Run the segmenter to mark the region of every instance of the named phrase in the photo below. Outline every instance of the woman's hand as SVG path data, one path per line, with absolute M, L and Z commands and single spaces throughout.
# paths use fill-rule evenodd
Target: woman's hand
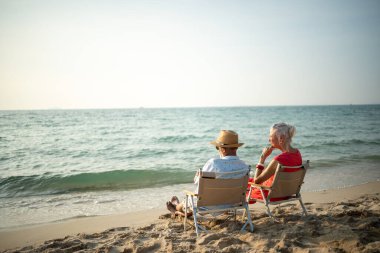
M 271 155 L 272 152 L 274 148 L 273 146 L 268 146 L 264 148 L 263 147 L 262 153 L 260 157 L 260 163 L 263 164 L 264 164 L 265 161 L 268 156 Z

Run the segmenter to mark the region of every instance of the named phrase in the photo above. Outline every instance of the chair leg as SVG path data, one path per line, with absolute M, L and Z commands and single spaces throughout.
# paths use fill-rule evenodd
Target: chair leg
M 245 219 L 245 218 L 247 211 L 244 209 L 242 217 L 242 223 Z
M 274 218 L 270 210 L 270 208 L 268 204 L 269 203 L 265 203 L 265 205 L 267 209 L 267 213 L 270 217 L 270 218 L 274 219 Z
M 199 236 L 199 227 L 197 221 L 197 216 L 196 209 L 194 203 L 193 196 L 190 197 L 191 204 L 193 208 L 193 214 L 194 224 L 196 231 L 197 236 Z
M 186 195 L 185 200 L 185 210 L 184 225 L 184 231 L 186 231 L 187 214 L 188 204 L 188 195 Z
M 249 224 L 250 226 L 250 231 L 253 232 L 254 228 L 254 226 L 252 222 L 251 216 L 249 211 L 249 207 L 248 204 L 245 204 L 244 214 L 245 213 L 247 213 L 247 220 L 243 226 L 241 230 L 242 231 L 244 231 L 247 225 Z
M 264 192 L 263 191 L 261 187 L 260 190 L 260 191 L 265 205 L 267 209 L 267 213 L 270 217 L 270 218 L 274 219 L 274 218 L 270 210 L 269 205 L 269 201 L 265 196 Z
M 300 196 L 299 201 L 303 210 L 303 215 L 306 216 L 307 216 L 307 211 L 302 201 L 301 197 Z
M 246 198 L 247 206 L 249 206 L 249 203 L 252 190 L 253 187 L 250 186 L 248 196 Z M 242 220 L 243 222 L 246 215 L 246 211 L 244 208 L 243 217 L 242 215 Z

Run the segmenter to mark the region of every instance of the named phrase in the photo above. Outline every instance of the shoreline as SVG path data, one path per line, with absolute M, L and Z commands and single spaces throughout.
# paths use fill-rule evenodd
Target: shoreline
M 0 250 L 14 249 L 20 247 L 25 247 L 31 245 L 38 245 L 50 240 L 72 236 L 79 236 L 79 234 L 87 234 L 100 233 L 103 231 L 116 228 L 137 228 L 154 224 L 160 221 L 158 217 L 170 213 L 164 207 L 163 202 L 163 208 L 122 214 L 74 218 L 56 222 L 24 226 L 20 227 L 4 228 L 0 230 Z M 302 196 L 304 203 L 308 205 L 333 203 L 356 200 L 364 195 L 378 195 L 380 192 L 380 180 L 376 181 L 349 187 L 312 192 L 302 192 Z M 263 210 L 263 205 L 249 205 L 252 212 Z M 253 221 L 255 224 L 255 216 L 253 216 Z

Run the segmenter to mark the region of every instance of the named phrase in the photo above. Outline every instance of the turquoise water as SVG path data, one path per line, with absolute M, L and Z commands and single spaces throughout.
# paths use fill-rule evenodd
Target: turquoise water
M 246 144 L 238 151 L 240 158 L 252 165 L 256 163 L 263 147 L 267 145 L 269 128 L 275 122 L 285 121 L 296 126 L 297 132 L 292 145 L 300 149 L 304 159 L 311 161 L 311 168 L 308 172 L 303 191 L 313 191 L 359 184 L 380 179 L 379 163 L 380 159 L 380 105 L 348 105 L 340 106 L 247 107 L 211 108 L 88 110 L 5 111 L 0 111 L 0 227 L 6 227 L 52 221 L 73 217 L 128 212 L 160 207 L 174 194 L 181 195 L 181 189 L 189 188 L 195 171 L 211 157 L 217 155 L 215 149 L 208 143 L 218 135 L 220 129 L 232 129 L 238 132 L 240 140 Z

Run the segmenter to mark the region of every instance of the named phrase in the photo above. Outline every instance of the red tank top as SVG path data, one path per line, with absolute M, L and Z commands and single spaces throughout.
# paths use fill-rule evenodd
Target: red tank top
M 302 165 L 302 157 L 298 149 L 297 149 L 295 153 L 284 152 L 274 157 L 274 160 L 278 161 L 281 165 L 288 166 L 298 166 Z M 285 167 L 284 172 L 294 172 L 300 170 L 299 168 L 286 168 Z

